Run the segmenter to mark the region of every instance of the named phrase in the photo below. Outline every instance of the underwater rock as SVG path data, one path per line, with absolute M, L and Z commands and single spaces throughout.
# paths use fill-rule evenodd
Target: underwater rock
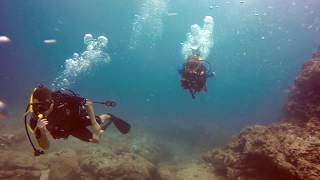
M 28 179 L 33 180 L 39 179 L 41 175 L 41 168 L 36 162 L 33 156 L 23 154 L 20 152 L 7 151 L 1 150 L 0 153 L 1 153 L 0 164 L 0 179 L 15 180 L 23 180 Z
M 79 164 L 77 160 L 77 155 L 75 151 L 71 150 L 63 150 L 65 151 L 51 153 L 36 158 L 30 153 L 24 153 L 20 151 L 0 151 L 1 155 L 0 162 L 0 179 L 26 179 L 30 180 L 35 179 L 41 179 L 43 180 L 48 179 L 52 180 L 57 179 L 69 180 L 67 179 L 75 179 L 79 176 L 80 168 Z
M 212 150 L 202 157 L 204 160 L 216 168 L 216 173 L 223 175 L 230 179 L 288 179 L 315 180 L 320 177 L 320 158 L 319 154 L 320 150 L 320 123 L 316 120 L 312 118 L 303 128 L 293 123 L 281 123 L 273 125 L 269 127 L 262 126 L 258 126 L 247 128 L 227 146 L 223 149 Z
M 180 170 L 176 173 L 176 180 L 189 180 L 193 179 L 210 180 L 218 180 L 222 179 L 222 178 L 215 176 L 212 172 L 212 167 L 209 166 L 203 163 L 193 163 L 191 164 L 190 164 L 186 167 Z
M 174 164 L 170 163 L 162 164 L 159 166 L 159 170 L 161 175 L 161 179 L 164 180 L 192 180 L 196 179 L 203 180 L 219 180 L 224 178 L 220 177 L 219 177 L 212 173 L 214 171 L 213 167 L 201 161 L 198 162 L 193 162 L 185 164 Z
M 135 153 L 143 157 L 149 161 L 154 164 L 157 164 L 161 162 L 168 161 L 172 160 L 174 157 L 174 155 L 172 151 L 167 144 L 161 143 L 155 139 L 153 139 L 149 137 L 142 137 L 140 138 L 136 138 L 133 142 L 131 146 L 131 150 Z
M 117 154 L 111 150 L 97 149 L 92 148 L 88 151 L 81 150 L 79 151 L 68 149 L 56 152 L 52 152 L 35 158 L 30 152 L 25 153 L 20 150 L 18 151 L 0 151 L 1 155 L 0 162 L 0 179 L 21 180 L 28 179 L 54 180 L 58 179 L 65 180 L 81 179 L 86 180 L 118 179 L 133 180 L 139 179 L 144 180 L 156 180 L 161 178 L 157 169 L 153 164 L 141 157 L 132 153 L 124 152 Z
M 44 167 L 41 169 L 45 169 L 49 171 L 46 173 L 48 174 L 48 178 L 51 180 L 60 179 L 78 179 L 80 172 L 80 164 L 79 166 L 78 156 L 76 151 L 70 149 L 66 149 L 66 150 L 55 152 L 50 153 L 46 155 L 42 156 L 39 157 L 38 163 L 42 165 Z
M 316 117 L 320 119 L 320 55 L 318 56 L 314 56 L 314 58 L 308 61 L 304 64 L 302 69 L 296 78 L 294 84 L 292 88 L 289 96 L 287 105 L 288 119 L 298 119 L 304 121 L 311 119 L 312 117 Z
M 6 134 L 1 134 L 0 137 L 0 149 L 3 150 L 8 149 L 12 149 L 12 147 L 18 144 L 21 144 L 24 140 L 25 142 L 25 135 L 22 133 L 14 133 L 16 134 L 10 133 L 11 134 L 7 133 L 4 133 Z
M 108 179 L 129 180 L 133 180 L 137 179 L 142 180 L 155 180 L 160 179 L 159 173 L 155 166 L 143 158 L 139 156 L 132 153 L 124 152 L 120 154 L 116 154 L 110 151 L 102 151 L 98 150 L 93 152 L 87 153 L 84 154 L 81 159 L 80 164 L 83 174 L 94 179 L 106 180 Z

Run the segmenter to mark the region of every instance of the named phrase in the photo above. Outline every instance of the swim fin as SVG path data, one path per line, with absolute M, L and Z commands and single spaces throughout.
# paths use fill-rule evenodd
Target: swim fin
M 112 114 L 108 113 L 111 117 L 111 120 L 119 131 L 123 134 L 127 134 L 130 131 L 131 125 L 126 122 L 123 120 L 117 117 Z

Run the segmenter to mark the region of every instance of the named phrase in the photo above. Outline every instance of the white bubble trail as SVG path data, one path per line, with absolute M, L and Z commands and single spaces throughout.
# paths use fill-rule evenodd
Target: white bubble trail
M 213 35 L 214 21 L 213 17 L 209 16 L 207 16 L 203 19 L 204 23 L 203 27 L 201 27 L 197 24 L 195 24 L 190 27 L 191 31 L 187 34 L 187 40 L 182 44 L 182 48 L 181 52 L 185 59 L 190 56 L 196 54 L 194 54 L 195 52 L 200 54 L 200 58 L 204 60 L 205 59 L 209 56 L 210 52 L 210 50 L 213 46 L 214 42 Z
M 167 17 L 168 9 L 168 4 L 169 0 L 143 0 L 143 2 L 140 8 L 139 13 L 135 15 L 134 21 L 132 25 L 132 32 L 131 36 L 130 45 L 131 48 L 135 48 L 137 44 L 142 41 L 146 41 L 146 37 L 149 44 L 150 42 L 150 46 L 154 44 L 156 40 L 160 39 L 162 37 L 163 25 L 163 19 L 166 15 Z
M 104 36 L 100 36 L 96 39 L 95 40 L 91 34 L 85 34 L 84 39 L 84 44 L 87 46 L 85 51 L 80 54 L 76 53 L 73 54 L 72 58 L 65 60 L 65 64 L 63 68 L 63 70 L 56 78 L 53 82 L 52 85 L 54 89 L 67 88 L 75 82 L 80 74 L 82 74 L 86 72 L 89 72 L 92 68 L 94 66 L 101 63 L 106 63 L 110 62 L 110 58 L 109 56 L 104 50 L 108 43 L 108 39 Z

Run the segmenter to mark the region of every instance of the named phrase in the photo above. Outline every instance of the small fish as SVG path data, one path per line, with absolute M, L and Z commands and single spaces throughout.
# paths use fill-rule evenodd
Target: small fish
M 167 13 L 168 16 L 177 16 L 179 14 L 175 12 L 170 12 L 172 13 Z
M 5 36 L 0 36 L 0 44 L 2 44 L 9 43 L 11 41 L 9 37 Z
M 42 41 L 46 44 L 55 44 L 57 41 L 54 39 L 49 39 Z
M 4 102 L 0 101 L 0 120 L 3 120 L 7 118 L 8 116 L 8 110 L 6 104 Z
M 242 4 L 246 2 L 242 0 L 238 2 L 240 2 Z

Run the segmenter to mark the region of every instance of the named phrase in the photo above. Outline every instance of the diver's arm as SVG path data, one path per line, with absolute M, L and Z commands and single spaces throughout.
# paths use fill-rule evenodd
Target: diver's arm
M 100 125 L 97 122 L 95 116 L 95 114 L 92 101 L 87 100 L 86 104 L 85 105 L 86 110 L 90 118 L 92 126 L 94 127 L 92 128 L 98 129 L 96 130 L 100 129 Z
M 93 129 L 93 133 L 97 138 L 95 139 L 98 139 L 98 137 L 101 133 L 102 131 L 100 126 L 96 120 L 96 118 L 94 110 L 92 101 L 87 100 L 85 106 L 87 112 L 90 118 L 91 124 Z
M 49 143 L 46 133 L 45 127 L 48 123 L 49 122 L 45 119 L 39 119 L 37 123 L 37 125 L 34 131 L 35 133 L 36 139 L 40 147 L 44 149 L 45 150 L 49 149 L 50 144 Z

